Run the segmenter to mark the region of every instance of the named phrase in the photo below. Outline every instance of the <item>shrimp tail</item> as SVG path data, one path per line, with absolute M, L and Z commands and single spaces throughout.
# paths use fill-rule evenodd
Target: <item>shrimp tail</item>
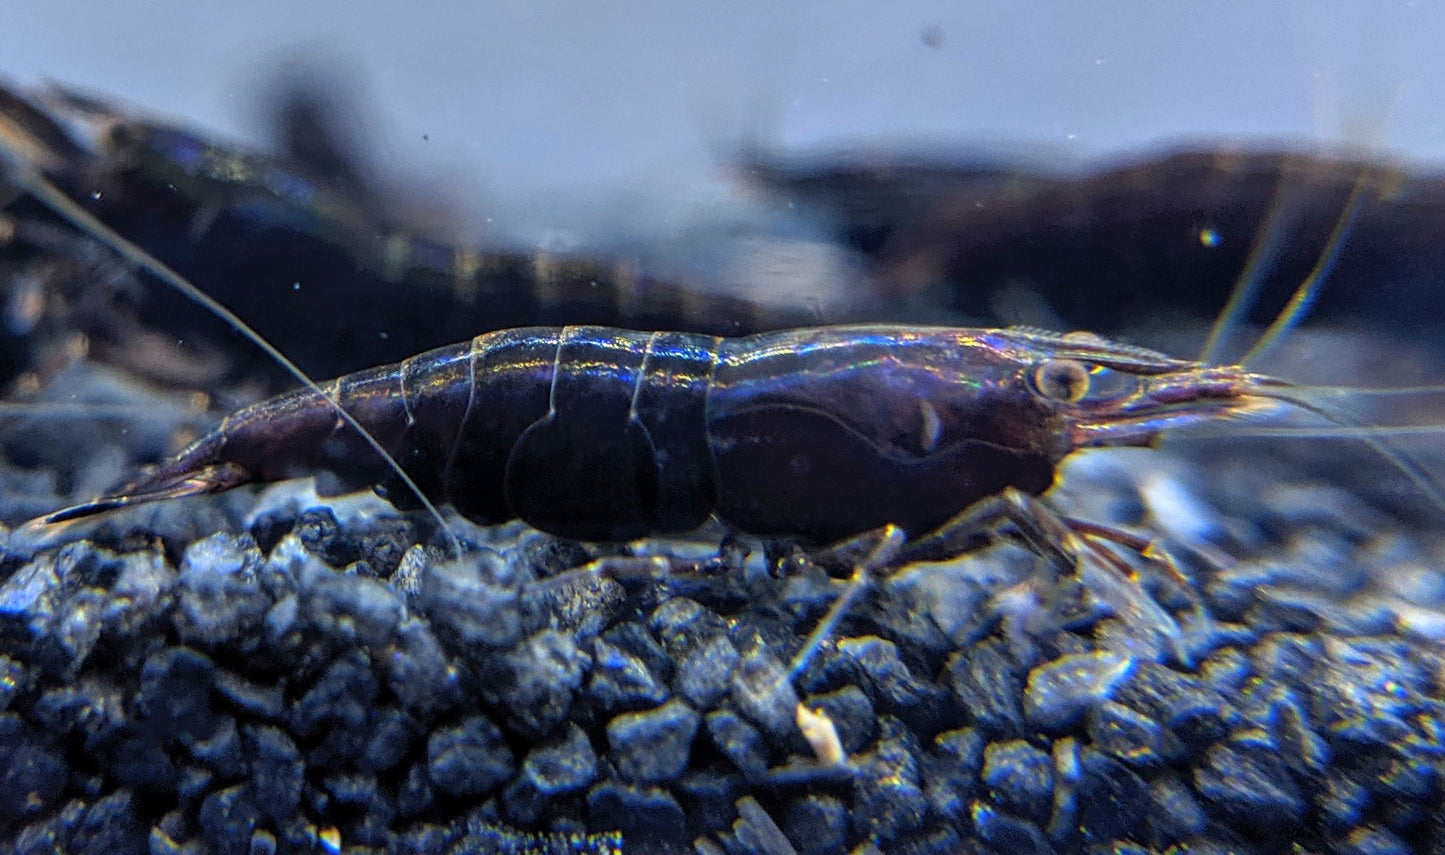
M 85 503 L 60 510 L 36 520 L 33 524 L 41 528 L 68 522 L 126 507 L 182 497 L 222 492 L 253 480 L 252 473 L 236 462 L 210 462 L 215 459 L 208 444 L 201 444 L 175 460 L 165 463 L 134 482 L 110 494 Z

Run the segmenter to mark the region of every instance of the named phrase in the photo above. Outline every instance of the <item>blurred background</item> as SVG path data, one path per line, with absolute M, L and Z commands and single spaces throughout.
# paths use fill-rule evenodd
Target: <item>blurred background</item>
M 718 199 L 726 159 L 747 144 L 769 151 L 856 151 L 977 146 L 1013 159 L 1070 160 L 1126 154 L 1168 142 L 1248 138 L 1380 148 L 1422 162 L 1445 160 L 1445 82 L 1437 45 L 1445 27 L 1445 5 L 1420 2 L 1101 2 L 841 2 L 793 4 L 740 0 L 727 6 L 650 2 L 583 4 L 555 2 L 425 3 L 408 7 L 348 2 L 167 2 L 124 4 L 7 0 L 0 4 L 0 73 L 22 86 L 48 79 L 101 93 L 240 143 L 267 145 L 268 96 L 289 73 L 333 79 L 372 167 L 399 185 L 430 188 L 441 206 L 465 212 L 481 236 L 490 219 L 527 238 L 619 228 L 667 230 Z

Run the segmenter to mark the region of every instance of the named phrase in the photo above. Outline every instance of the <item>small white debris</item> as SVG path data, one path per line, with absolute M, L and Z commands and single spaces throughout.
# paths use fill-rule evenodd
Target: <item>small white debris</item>
M 799 729 L 813 750 L 816 758 L 820 763 L 829 766 L 837 766 L 846 762 L 847 756 L 834 724 L 824 711 L 811 709 L 799 701 L 796 707 L 796 721 Z

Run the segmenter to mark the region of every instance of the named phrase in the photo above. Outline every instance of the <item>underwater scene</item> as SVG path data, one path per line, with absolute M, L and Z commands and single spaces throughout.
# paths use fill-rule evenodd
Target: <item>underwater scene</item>
M 436 168 L 403 162 L 457 126 L 402 123 L 355 79 L 391 80 L 386 60 L 351 65 L 298 39 L 242 64 L 251 118 L 241 134 L 144 95 L 149 87 L 43 76 L 0 36 L 0 849 L 21 853 L 1445 853 L 1445 153 L 1410 141 L 1441 129 L 1408 95 L 1391 118 L 1389 79 L 1350 95 L 1312 51 L 1345 39 L 1375 74 L 1443 21 L 1402 4 L 1382 23 L 1341 2 L 1264 17 L 1259 39 L 1302 33 L 1303 77 L 1326 80 L 1360 128 L 1319 137 L 1209 117 L 1162 129 L 1115 86 L 1079 84 L 1081 114 L 1135 114 L 1139 135 L 1007 131 L 986 112 L 958 126 L 922 118 L 980 60 L 970 14 L 915 8 L 861 36 L 863 10 L 788 14 L 732 45 L 729 25 L 674 21 L 698 55 L 678 88 L 706 105 L 700 80 L 782 52 L 737 91 L 792 107 L 698 108 L 706 142 L 683 167 L 641 149 L 636 163 L 580 133 Z M 572 57 L 597 42 L 648 29 L 617 14 L 553 33 L 559 12 L 498 8 L 473 13 L 503 81 L 526 74 L 535 97 L 645 125 L 617 68 Z M 1221 53 L 1210 22 L 1136 10 L 1081 41 L 1089 70 L 1133 78 L 1197 41 L 1244 104 L 1259 70 Z M 1067 4 L 1045 3 L 1007 30 L 1068 44 Z M 438 29 L 396 29 L 419 62 L 451 69 Z M 861 134 L 848 122 L 895 97 L 912 124 Z M 819 91 L 808 40 L 847 54 Z M 445 93 L 460 112 L 474 97 L 508 120 L 478 81 Z M 43 47 L 56 25 L 34 8 L 10 20 L 30 26 Z M 228 33 L 219 10 L 174 26 Z M 1265 111 L 1297 109 L 1260 81 Z M 793 135 L 779 112 L 818 126 Z M 545 177 L 510 175 L 511 156 Z M 148 60 L 116 46 L 132 71 Z

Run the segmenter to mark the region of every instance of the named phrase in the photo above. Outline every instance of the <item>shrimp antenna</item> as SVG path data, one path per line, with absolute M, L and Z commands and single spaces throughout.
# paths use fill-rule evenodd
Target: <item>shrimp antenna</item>
M 1343 249 L 1347 237 L 1352 230 L 1365 201 L 1365 189 L 1373 183 L 1378 168 L 1370 163 L 1362 169 L 1353 186 L 1349 197 L 1315 265 L 1299 285 L 1285 306 L 1255 344 L 1239 361 L 1240 365 L 1248 364 L 1274 345 L 1308 313 L 1323 284 L 1328 278 Z
M 1334 411 L 1318 402 L 1318 398 L 1400 395 L 1442 391 L 1440 387 L 1415 387 L 1407 389 L 1359 390 L 1346 387 L 1290 387 L 1288 392 L 1271 388 L 1268 395 L 1324 419 L 1340 430 L 1330 435 L 1361 440 L 1403 474 L 1438 508 L 1445 512 L 1445 494 L 1413 455 L 1385 438 L 1438 432 L 1435 428 L 1398 427 L 1376 428 L 1346 420 L 1338 403 Z M 1380 170 L 1376 164 L 1367 162 L 1356 177 L 1345 205 L 1314 265 L 1276 318 L 1239 362 L 1241 366 L 1259 357 L 1305 316 L 1333 268 L 1365 202 L 1365 190 L 1377 181 Z M 1285 199 L 1286 184 L 1283 178 L 1277 186 L 1268 217 L 1257 234 L 1256 249 L 1252 251 L 1224 309 L 1212 327 L 1199 361 L 1211 362 L 1226 331 L 1237 323 L 1239 315 L 1256 300 L 1261 282 L 1260 273 L 1277 256 L 1277 243 L 1288 220 Z M 1275 427 L 1243 431 L 1251 435 L 1270 436 L 1320 435 L 1317 430 Z
M 1310 387 L 1259 388 L 1258 393 L 1285 402 L 1317 416 L 1344 431 L 1341 436 L 1359 439 L 1401 472 L 1441 511 L 1445 513 L 1445 493 L 1413 455 L 1397 445 L 1387 442 L 1384 435 L 1393 433 L 1406 434 L 1424 432 L 1409 425 L 1395 430 L 1388 426 L 1379 429 L 1353 423 L 1339 412 L 1345 408 L 1338 405 L 1333 410 L 1309 399 Z M 1289 428 L 1266 428 L 1264 434 L 1272 430 L 1276 436 Z M 1335 387 L 1327 387 L 1327 392 L 1338 397 L 1341 390 Z M 1430 427 L 1428 432 L 1438 432 L 1438 428 Z
M 1283 172 L 1275 188 L 1267 216 L 1254 237 L 1252 249 L 1227 302 L 1212 326 L 1198 361 L 1213 364 L 1216 353 L 1227 333 L 1239 324 L 1241 314 L 1256 302 L 1264 281 L 1264 273 L 1276 264 L 1286 229 L 1294 223 L 1296 210 L 1288 198 L 1288 182 Z
M 403 468 L 336 398 L 320 386 L 280 351 L 230 310 L 197 287 L 176 271 L 96 218 L 63 193 L 50 181 L 11 151 L 8 143 L 0 146 L 0 174 L 31 195 L 67 222 L 111 248 L 123 259 L 139 269 L 146 270 L 168 285 L 228 323 L 289 373 L 307 389 L 327 401 L 347 425 L 357 431 L 438 523 L 447 538 L 454 556 L 460 558 L 462 551 L 460 542 L 436 507 Z M 4 135 L 9 140 L 15 138 L 12 132 Z
M 1255 437 L 1333 439 L 1348 439 L 1353 440 L 1376 437 L 1440 436 L 1445 430 L 1445 425 L 1353 425 L 1346 423 L 1333 430 L 1296 426 L 1254 426 L 1232 427 L 1225 435 L 1232 437 L 1242 436 Z M 1209 430 L 1201 428 L 1198 433 L 1207 434 Z
M 1353 183 L 1350 194 L 1314 266 L 1270 325 L 1238 363 L 1244 365 L 1254 360 L 1275 344 L 1305 316 L 1328 278 L 1358 217 L 1366 198 L 1366 189 L 1373 185 L 1379 173 L 1378 165 L 1366 163 Z M 1423 466 L 1406 450 L 1386 441 L 1382 432 L 1348 422 L 1340 413 L 1308 398 L 1309 389 L 1297 386 L 1288 393 L 1272 388 L 1269 395 L 1318 416 L 1344 431 L 1343 435 L 1360 439 L 1402 473 L 1438 508 L 1445 512 L 1445 492 L 1435 485 Z M 1211 331 L 1201 361 L 1208 361 L 1219 343 L 1222 332 L 1257 294 L 1257 260 L 1274 254 L 1273 248 L 1252 253 L 1225 309 Z M 1273 242 L 1278 236 L 1279 223 L 1275 222 L 1281 210 L 1275 207 L 1261 231 L 1267 242 Z M 1343 397 L 1352 391 L 1337 387 L 1320 387 L 1314 390 L 1316 397 Z M 1385 390 L 1373 394 L 1401 394 L 1417 390 Z M 1276 205 L 1282 200 L 1283 180 L 1276 194 Z

